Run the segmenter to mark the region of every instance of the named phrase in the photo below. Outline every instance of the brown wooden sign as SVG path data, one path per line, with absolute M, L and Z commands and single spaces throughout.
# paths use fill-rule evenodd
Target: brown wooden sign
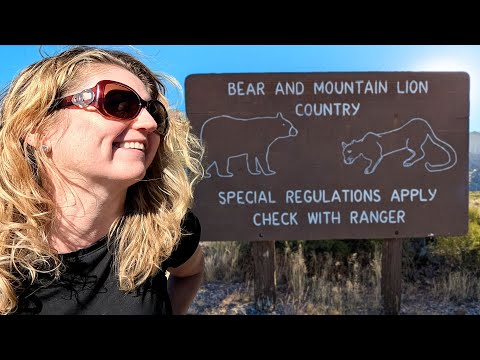
M 360 238 L 399 238 L 466 234 L 468 224 L 469 75 L 462 72 L 345 72 L 341 73 L 270 73 L 196 74 L 186 78 L 186 111 L 195 132 L 206 146 L 206 178 L 197 186 L 194 209 L 202 224 L 203 239 L 214 241 L 355 239 Z

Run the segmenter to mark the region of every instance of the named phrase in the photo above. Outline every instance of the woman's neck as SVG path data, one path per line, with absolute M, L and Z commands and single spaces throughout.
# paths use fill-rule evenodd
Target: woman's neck
M 72 252 L 89 246 L 108 233 L 112 223 L 124 213 L 126 193 L 126 189 L 113 191 L 99 186 L 94 186 L 88 189 L 72 185 L 67 188 L 64 186 L 58 186 L 54 187 L 53 195 L 57 206 L 57 215 L 49 235 L 49 240 L 51 244 L 60 254 Z

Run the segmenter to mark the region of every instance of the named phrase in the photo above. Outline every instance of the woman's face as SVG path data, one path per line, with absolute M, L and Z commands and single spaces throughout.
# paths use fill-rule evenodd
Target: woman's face
M 89 185 L 98 184 L 106 187 L 111 186 L 117 189 L 127 187 L 137 182 L 143 178 L 154 157 L 160 143 L 160 135 L 155 132 L 157 124 L 147 110 L 143 108 L 137 117 L 131 120 L 113 120 L 107 119 L 92 106 L 84 108 L 73 107 L 59 111 L 59 124 L 55 131 L 47 136 L 47 142 L 51 147 L 50 157 L 64 177 L 75 183 L 85 186 L 85 180 Z M 151 100 L 150 96 L 141 80 L 129 71 L 119 67 L 107 65 L 94 72 L 91 77 L 72 91 L 70 95 L 92 87 L 101 80 L 112 80 L 120 82 L 132 88 L 145 100 Z M 136 143 L 143 144 L 144 149 L 137 149 Z

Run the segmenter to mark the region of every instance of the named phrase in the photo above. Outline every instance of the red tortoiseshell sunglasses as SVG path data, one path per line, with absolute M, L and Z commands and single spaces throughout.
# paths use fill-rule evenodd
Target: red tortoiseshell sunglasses
M 61 109 L 76 106 L 82 108 L 86 107 L 90 105 L 94 107 L 107 119 L 124 120 L 131 120 L 138 116 L 142 108 L 146 108 L 157 124 L 157 132 L 163 135 L 166 133 L 168 126 L 168 114 L 166 109 L 160 101 L 156 100 L 145 101 L 130 87 L 122 83 L 110 80 L 101 80 L 93 88 L 83 90 L 79 93 L 68 96 L 60 100 L 55 109 Z

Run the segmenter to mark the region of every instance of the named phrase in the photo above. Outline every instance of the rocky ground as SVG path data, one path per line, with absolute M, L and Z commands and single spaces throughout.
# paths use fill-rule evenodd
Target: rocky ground
M 196 315 L 285 315 L 300 314 L 289 306 L 285 296 L 281 291 L 277 291 L 277 300 L 275 308 L 272 312 L 260 311 L 256 309 L 253 299 L 253 290 L 251 284 L 237 283 L 204 283 L 198 293 L 189 310 L 189 314 Z M 480 303 L 475 301 L 469 302 L 465 301 L 459 302 L 454 301 L 444 302 L 440 302 L 433 300 L 426 290 L 413 290 L 409 289 L 402 297 L 400 315 L 480 315 Z M 370 304 L 366 303 L 360 308 L 348 312 L 349 315 L 378 315 L 382 313 L 382 308 L 375 304 Z

